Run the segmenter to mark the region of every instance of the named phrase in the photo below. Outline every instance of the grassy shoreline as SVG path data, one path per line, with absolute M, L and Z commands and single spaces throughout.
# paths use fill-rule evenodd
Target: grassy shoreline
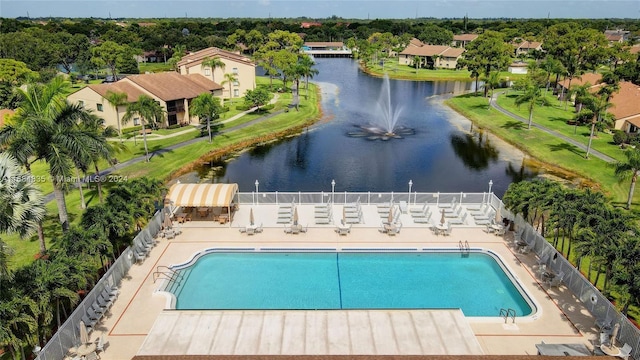
M 628 184 L 619 182 L 606 162 L 597 158 L 585 159 L 583 150 L 560 139 L 535 128 L 530 129 L 523 123 L 499 112 L 494 109 L 488 109 L 488 102 L 486 98 L 470 94 L 456 97 L 446 100 L 445 104 L 471 121 L 479 127 L 489 131 L 543 164 L 544 168 L 552 172 L 562 172 L 564 177 L 573 178 L 574 186 L 587 186 L 601 189 L 615 205 L 625 203 L 628 190 Z M 640 199 L 640 195 L 633 198 Z

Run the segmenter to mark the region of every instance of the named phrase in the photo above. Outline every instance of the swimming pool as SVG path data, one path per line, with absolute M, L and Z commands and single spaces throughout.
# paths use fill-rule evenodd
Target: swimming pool
M 498 317 L 501 308 L 515 309 L 517 316 L 531 315 L 534 307 L 522 290 L 511 279 L 506 273 L 498 258 L 486 252 L 473 251 L 463 255 L 459 252 L 362 253 L 256 252 L 214 252 L 201 256 L 191 265 L 179 270 L 181 281 L 174 289 L 176 309 L 418 309 L 437 309 L 460 308 L 466 316 L 485 317 Z

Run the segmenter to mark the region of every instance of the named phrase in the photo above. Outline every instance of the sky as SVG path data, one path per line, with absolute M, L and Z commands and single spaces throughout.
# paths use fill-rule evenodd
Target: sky
M 388 18 L 401 19 L 421 17 L 450 18 L 462 18 L 466 15 L 470 18 L 571 18 L 640 18 L 640 0 L 583 0 L 579 1 L 519 0 L 382 0 L 378 1 L 366 0 L 215 0 L 200 1 L 183 0 L 0 0 L 0 17 L 50 17 L 149 18 L 182 18 L 186 17 L 219 18 L 247 17 L 254 18 L 291 18 L 295 17 L 324 18 L 335 16 L 346 18 L 367 19 L 381 19 Z

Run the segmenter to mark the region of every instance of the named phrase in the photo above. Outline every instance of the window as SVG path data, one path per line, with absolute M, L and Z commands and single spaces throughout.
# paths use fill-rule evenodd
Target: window
M 82 107 L 84 107 L 84 101 L 80 100 L 79 102 L 78 100 L 78 104 Z
M 95 106 L 97 107 L 97 111 L 98 111 L 102 112 L 103 110 L 103 105 L 99 103 Z
M 237 81 L 233 81 L 233 85 L 236 86 L 240 85 L 239 84 L 239 82 Z
M 238 68 L 233 68 L 232 71 L 232 73 L 237 75 L 238 73 Z
M 140 126 L 140 119 L 138 118 L 134 118 L 133 121 L 133 125 L 136 126 Z
M 234 93 L 233 96 L 235 97 L 239 97 L 239 91 L 238 89 L 234 89 Z
M 205 76 L 210 76 L 211 74 L 211 69 L 209 68 L 205 68 Z

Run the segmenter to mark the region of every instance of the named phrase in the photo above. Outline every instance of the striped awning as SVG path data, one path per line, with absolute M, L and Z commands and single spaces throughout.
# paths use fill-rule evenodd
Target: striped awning
M 194 207 L 229 207 L 232 202 L 235 195 L 238 191 L 238 184 L 187 184 L 179 183 L 173 185 L 170 189 L 167 198 L 173 206 Z

